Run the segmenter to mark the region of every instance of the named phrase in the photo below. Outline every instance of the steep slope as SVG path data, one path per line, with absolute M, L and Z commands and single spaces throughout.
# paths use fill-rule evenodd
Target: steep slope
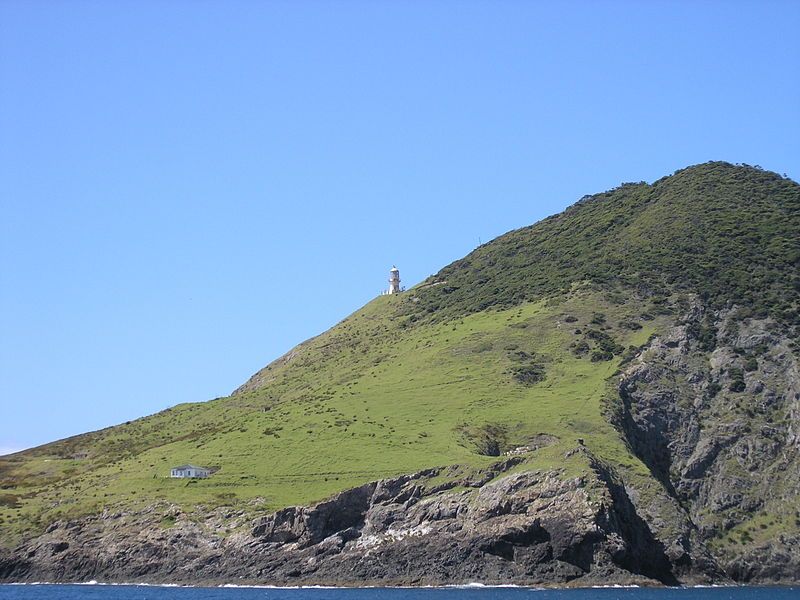
M 798 408 L 800 404 L 800 373 L 796 356 L 789 348 L 793 341 L 783 336 L 774 323 L 766 319 L 742 318 L 739 309 L 707 310 L 699 302 L 688 311 L 682 323 L 650 343 L 639 358 L 626 368 L 620 378 L 616 420 L 635 453 L 650 467 L 652 473 L 681 504 L 702 538 L 729 574 L 736 580 L 796 579 L 800 565 L 800 461 L 798 455 Z M 698 334 L 704 324 L 713 328 L 714 334 Z
M 758 168 L 708 162 L 650 184 L 631 184 L 584 199 L 559 215 L 495 239 L 403 295 L 379 297 L 329 331 L 306 342 L 260 371 L 229 398 L 175 407 L 163 413 L 0 459 L 0 538 L 8 548 L 24 543 L 0 564 L 0 578 L 170 578 L 170 564 L 145 552 L 140 564 L 129 558 L 92 559 L 87 539 L 146 540 L 154 549 L 194 535 L 198 567 L 211 579 L 332 581 L 382 578 L 362 565 L 367 549 L 391 563 L 410 551 L 419 558 L 441 555 L 447 538 L 463 566 L 429 573 L 416 563 L 386 570 L 385 580 L 441 583 L 458 578 L 525 581 L 717 580 L 726 574 L 738 580 L 793 580 L 800 571 L 799 500 L 800 379 L 797 374 L 800 232 L 800 185 Z M 325 527 L 312 510 L 267 516 L 268 530 L 247 525 L 253 518 L 290 505 L 305 505 L 376 480 L 408 482 L 403 476 L 415 472 L 413 488 L 386 498 L 374 490 L 324 505 Z M 186 461 L 218 468 L 209 480 L 177 481 L 166 478 L 169 467 Z M 559 503 L 541 504 L 543 497 L 564 498 L 571 519 L 557 517 Z M 290 533 L 275 534 L 275 522 L 291 518 Z M 346 507 L 354 497 L 364 498 L 355 514 Z M 641 561 L 644 546 L 658 551 Z M 425 506 L 439 506 L 436 518 Z

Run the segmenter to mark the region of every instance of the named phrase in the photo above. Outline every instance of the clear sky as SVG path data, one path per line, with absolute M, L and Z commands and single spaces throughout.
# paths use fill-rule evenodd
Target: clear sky
M 581 197 L 628 181 L 653 180 L 688 165 L 713 160 L 750 163 L 800 179 L 800 2 L 736 1 L 635 2 L 255 1 L 0 1 L 0 454 L 149 414 L 174 404 L 226 395 L 262 366 L 304 339 L 325 330 L 379 293 L 394 263 L 409 286 L 491 238 L 561 210 Z

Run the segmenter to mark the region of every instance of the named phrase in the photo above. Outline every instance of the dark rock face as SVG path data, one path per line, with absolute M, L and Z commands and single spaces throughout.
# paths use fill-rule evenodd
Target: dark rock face
M 169 530 L 152 524 L 163 511 L 93 517 L 70 523 L 58 523 L 45 534 L 0 559 L 0 580 L 117 581 L 328 583 L 436 584 L 473 581 L 530 584 L 570 582 L 603 583 L 659 582 L 667 584 L 717 581 L 724 576 L 700 550 L 698 565 L 689 547 L 674 555 L 663 541 L 656 538 L 612 470 L 587 453 L 590 471 L 585 477 L 565 479 L 556 471 L 501 473 L 519 462 L 512 459 L 496 465 L 489 475 L 500 475 L 487 482 L 469 480 L 476 488 L 459 491 L 440 491 L 429 481 L 439 473 L 435 470 L 367 484 L 310 507 L 290 507 L 257 520 L 248 531 L 222 539 L 212 532 L 221 524 L 213 521 L 208 529 L 181 516 Z
M 699 540 L 714 545 L 714 554 L 729 576 L 736 581 L 796 581 L 800 572 L 800 437 L 800 372 L 788 338 L 770 321 L 737 318 L 735 310 L 709 313 L 698 302 L 684 318 L 684 323 L 652 342 L 623 373 L 619 382 L 620 410 L 615 420 L 632 448 L 688 516 Z M 717 336 L 711 349 L 693 335 L 702 323 L 712 323 Z

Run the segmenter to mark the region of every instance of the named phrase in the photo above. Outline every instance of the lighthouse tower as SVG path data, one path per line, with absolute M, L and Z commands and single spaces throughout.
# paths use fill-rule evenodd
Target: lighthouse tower
M 394 265 L 390 271 L 388 294 L 393 294 L 401 292 L 400 283 L 400 278 L 399 271 Z

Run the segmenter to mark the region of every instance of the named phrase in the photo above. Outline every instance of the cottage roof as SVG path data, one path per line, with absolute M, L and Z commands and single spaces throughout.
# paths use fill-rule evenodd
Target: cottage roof
M 189 464 L 185 464 L 187 465 L 175 466 L 177 467 L 172 467 L 173 470 L 184 470 L 188 469 L 203 470 L 209 470 L 209 469 L 205 467 L 201 467 Z

